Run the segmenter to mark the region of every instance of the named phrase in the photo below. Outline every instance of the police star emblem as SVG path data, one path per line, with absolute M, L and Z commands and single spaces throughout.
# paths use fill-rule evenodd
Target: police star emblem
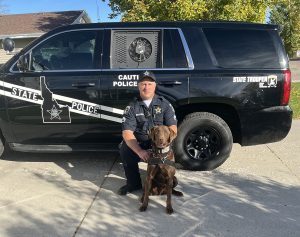
M 62 111 L 63 110 L 58 110 L 55 106 L 54 104 L 51 110 L 47 110 L 47 111 L 50 115 L 50 117 L 51 115 L 50 120 L 57 119 L 61 120 L 60 116 L 59 116 Z
M 145 76 L 149 76 L 150 73 L 147 71 L 145 71 L 144 74 Z
M 161 112 L 161 108 L 159 107 L 157 107 L 153 110 L 155 110 L 155 114 L 160 114 Z

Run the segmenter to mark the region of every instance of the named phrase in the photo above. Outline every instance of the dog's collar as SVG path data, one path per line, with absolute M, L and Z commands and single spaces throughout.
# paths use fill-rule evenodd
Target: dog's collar
M 158 148 L 153 145 L 152 148 L 152 155 L 148 161 L 148 164 L 153 165 L 161 164 L 165 164 L 170 165 L 175 167 L 175 162 L 168 159 L 169 154 L 171 151 L 170 145 L 164 148 Z
M 170 146 L 166 146 L 168 147 L 162 148 L 153 147 L 152 149 L 154 153 L 163 154 L 168 153 L 170 150 Z

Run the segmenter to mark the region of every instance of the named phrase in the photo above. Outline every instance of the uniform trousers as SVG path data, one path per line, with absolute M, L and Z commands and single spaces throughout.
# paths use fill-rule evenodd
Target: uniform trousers
M 136 153 L 130 149 L 124 141 L 123 141 L 120 147 L 120 155 L 123 165 L 125 173 L 125 175 L 127 179 L 127 186 L 134 189 L 137 188 L 141 188 L 142 186 L 138 164 L 138 163 L 142 161 Z M 140 145 L 142 149 L 146 150 L 151 149 L 151 144 L 150 140 L 145 142 L 141 142 Z

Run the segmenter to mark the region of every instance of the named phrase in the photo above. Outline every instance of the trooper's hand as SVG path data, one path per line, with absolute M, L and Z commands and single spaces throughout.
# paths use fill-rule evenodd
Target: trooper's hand
M 148 160 L 150 156 L 150 152 L 149 152 L 145 150 L 141 150 L 138 154 L 138 155 L 144 162 L 148 162 L 146 161 Z

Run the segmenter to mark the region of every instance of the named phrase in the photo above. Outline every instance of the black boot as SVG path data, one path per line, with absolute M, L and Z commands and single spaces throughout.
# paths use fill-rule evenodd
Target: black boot
M 125 194 L 130 193 L 134 191 L 141 190 L 142 188 L 142 186 L 130 187 L 127 185 L 125 185 L 120 188 L 119 189 L 117 192 L 119 195 L 127 195 Z

